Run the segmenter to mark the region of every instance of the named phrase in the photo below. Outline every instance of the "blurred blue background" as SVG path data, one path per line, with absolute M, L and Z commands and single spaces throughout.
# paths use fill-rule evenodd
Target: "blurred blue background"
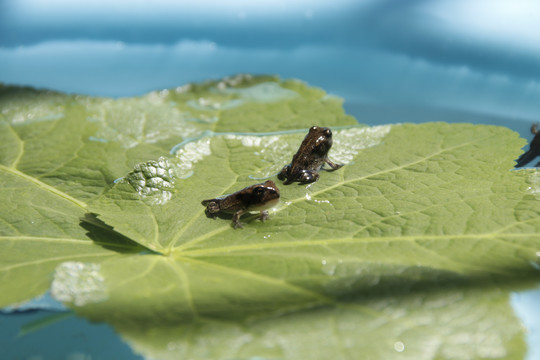
M 540 119 L 540 0 L 284 0 L 203 0 L 195 1 L 153 0 L 104 0 L 82 1 L 60 0 L 0 0 L 0 83 L 26 85 L 74 93 L 115 97 L 141 95 L 149 91 L 241 73 L 277 74 L 284 78 L 298 78 L 345 99 L 345 110 L 364 124 L 437 121 L 485 123 L 508 126 L 530 140 L 529 126 Z M 515 295 L 511 301 L 529 331 L 530 359 L 540 358 L 539 312 L 531 304 L 540 302 L 539 290 Z M 17 329 L 10 316 L 2 315 L 2 329 Z
M 344 98 L 346 109 L 364 123 L 440 120 L 506 124 L 510 119 L 513 128 L 529 138 L 529 123 L 538 120 L 540 108 L 540 3 L 536 0 L 310 0 L 243 0 L 221 1 L 215 0 L 183 1 L 104 0 L 82 1 L 56 0 L 0 0 L 0 82 L 22 84 L 70 92 L 114 97 L 138 95 L 146 92 L 243 72 L 259 74 L 278 74 L 285 78 L 296 77 Z

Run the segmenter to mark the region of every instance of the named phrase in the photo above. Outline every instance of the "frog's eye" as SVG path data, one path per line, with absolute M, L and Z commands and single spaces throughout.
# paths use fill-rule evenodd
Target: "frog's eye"
M 264 188 L 262 187 L 256 187 L 253 191 L 255 195 L 263 195 L 264 191 Z
M 332 135 L 332 133 L 330 129 L 328 127 L 324 132 L 325 136 L 327 137 L 331 137 Z
M 310 131 L 315 131 L 319 128 L 316 126 L 312 126 L 310 129 Z

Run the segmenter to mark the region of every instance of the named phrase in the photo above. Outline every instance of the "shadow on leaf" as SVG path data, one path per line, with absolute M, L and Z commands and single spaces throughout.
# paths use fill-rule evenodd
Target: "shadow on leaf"
M 107 249 L 121 253 L 139 253 L 149 251 L 148 249 L 115 231 L 112 227 L 108 225 L 99 219 L 95 213 L 86 213 L 84 217 L 80 219 L 80 226 L 88 231 L 87 236 L 97 244 Z

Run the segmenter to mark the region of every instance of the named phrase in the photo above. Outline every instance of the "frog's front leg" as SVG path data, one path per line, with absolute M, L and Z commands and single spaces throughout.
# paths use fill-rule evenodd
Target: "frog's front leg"
M 266 221 L 269 217 L 269 215 L 268 211 L 264 210 L 262 211 L 260 211 L 260 215 L 259 218 L 262 222 Z
M 289 179 L 290 177 L 289 172 L 290 174 L 290 164 L 284 166 L 279 174 L 277 175 L 278 179 L 282 181 L 286 179 L 285 183 L 283 184 L 288 184 L 292 182 L 293 181 Z
M 301 183 L 309 183 L 314 182 L 319 179 L 319 174 L 317 171 L 313 170 L 302 170 L 297 180 Z
M 238 228 L 243 228 L 243 224 L 239 221 L 240 219 L 240 218 L 244 212 L 244 210 L 238 210 L 233 216 L 233 220 L 232 218 L 233 225 L 235 229 Z
M 326 164 L 328 164 L 332 169 L 332 171 L 336 170 L 342 167 L 344 165 L 342 164 L 337 164 L 333 162 L 327 158 L 325 160 Z

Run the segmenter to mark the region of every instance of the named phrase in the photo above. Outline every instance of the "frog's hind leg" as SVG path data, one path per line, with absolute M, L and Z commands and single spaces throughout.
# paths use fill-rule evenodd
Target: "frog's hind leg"
M 303 170 L 298 178 L 298 181 L 302 184 L 311 183 L 317 181 L 319 178 L 319 173 L 313 170 Z
M 332 169 L 328 171 L 333 171 L 338 169 L 342 167 L 344 165 L 342 164 L 337 164 L 333 162 L 327 158 L 325 160 L 325 163 L 329 165 L 331 168 Z

